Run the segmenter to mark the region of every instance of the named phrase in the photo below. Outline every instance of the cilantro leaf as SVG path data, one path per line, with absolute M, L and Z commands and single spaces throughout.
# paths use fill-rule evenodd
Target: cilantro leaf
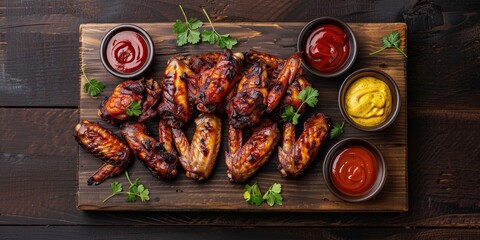
M 126 202 L 134 202 L 137 200 L 138 196 L 142 202 L 146 202 L 150 200 L 149 195 L 150 194 L 149 189 L 145 188 L 144 184 L 140 184 L 140 178 L 138 178 L 132 183 L 129 176 L 127 171 L 125 171 L 125 175 L 127 179 L 130 184 L 128 193 L 122 190 L 122 186 L 119 182 L 115 181 L 111 184 L 112 194 L 103 200 L 103 202 L 105 202 L 116 195 L 123 194 L 127 195 Z
M 89 95 L 93 97 L 98 95 L 100 93 L 105 89 L 105 85 L 101 82 L 95 79 L 89 79 L 86 75 L 84 68 L 83 67 L 81 68 L 83 75 L 84 79 L 85 77 L 86 82 L 83 87 L 84 91 L 85 92 L 89 94 Z
M 341 122 L 343 123 L 341 124 L 337 122 L 335 124 L 334 122 L 334 127 L 331 129 L 330 134 L 330 139 L 334 139 L 339 137 L 344 131 L 344 126 L 345 122 Z
M 295 125 L 298 124 L 298 119 L 302 115 L 298 113 L 304 104 L 306 103 L 308 106 L 313 107 L 318 103 L 318 97 L 319 95 L 318 90 L 315 89 L 310 86 L 308 86 L 308 87 L 304 89 L 299 93 L 298 97 L 302 102 L 302 103 L 296 111 L 294 110 L 293 106 L 287 106 L 282 114 L 282 118 L 284 122 L 291 122 Z
M 221 48 L 233 49 L 231 48 L 239 42 L 234 38 L 229 35 L 231 34 L 224 34 L 222 35 L 217 32 L 213 24 L 213 23 L 205 9 L 203 7 L 203 11 L 209 22 L 212 29 L 212 31 L 204 30 L 202 33 L 202 41 L 204 42 L 208 42 L 213 45 L 214 44 L 219 44 L 217 45 Z
M 247 203 L 258 206 L 262 204 L 263 200 L 261 192 L 257 183 L 255 183 L 251 186 L 247 184 L 244 189 L 244 193 L 243 196 Z
M 273 206 L 274 204 L 281 205 L 282 205 L 283 201 L 283 199 L 281 195 L 280 194 L 282 190 L 281 184 L 277 183 L 274 183 L 274 184 L 270 186 L 268 191 L 263 195 L 263 199 L 267 201 L 267 203 L 269 206 Z
M 182 46 L 188 43 L 197 44 L 200 40 L 200 31 L 198 30 L 203 24 L 203 22 L 196 18 L 193 18 L 187 19 L 186 15 L 181 5 L 179 5 L 179 7 L 185 19 L 185 22 L 180 21 L 182 20 L 177 19 L 172 28 L 173 31 L 176 35 L 177 44 L 178 46 Z
M 391 32 L 387 37 L 383 37 L 382 40 L 383 47 L 369 54 L 369 55 L 373 55 L 378 53 L 386 49 L 393 47 L 403 55 L 407 58 L 407 56 L 404 51 L 399 48 L 401 41 L 400 35 L 396 30 L 395 32 Z
M 142 113 L 142 111 L 140 101 L 134 101 L 130 103 L 126 110 L 127 115 L 130 116 L 137 116 L 137 117 L 141 115 Z

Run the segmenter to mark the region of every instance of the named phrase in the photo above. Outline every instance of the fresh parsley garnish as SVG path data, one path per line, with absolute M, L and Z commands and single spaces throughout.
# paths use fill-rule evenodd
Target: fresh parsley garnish
M 84 68 L 83 67 L 81 68 L 83 75 L 84 79 L 85 77 L 86 82 L 83 87 L 84 91 L 93 97 L 96 96 L 105 89 L 105 85 L 101 82 L 95 79 L 89 79 L 86 75 Z
M 140 101 L 134 101 L 130 103 L 126 110 L 127 115 L 130 116 L 137 116 L 137 117 L 141 115 L 142 113 L 142 111 Z
M 224 34 L 222 35 L 217 32 L 208 14 L 204 8 L 203 7 L 203 11 L 208 20 L 210 24 L 212 29 L 211 31 L 207 30 L 203 30 L 202 35 L 202 41 L 204 42 L 208 42 L 213 45 L 214 44 L 219 44 L 217 45 L 221 48 L 233 49 L 231 48 L 239 42 L 234 38 L 229 35 L 231 34 Z
M 244 188 L 244 192 L 243 196 L 244 198 L 247 202 L 248 203 L 253 205 L 254 204 L 258 206 L 262 204 L 263 202 L 263 200 L 261 192 L 257 183 L 255 183 L 251 186 L 247 184 Z
M 140 178 L 138 178 L 132 183 L 129 176 L 127 171 L 125 171 L 125 174 L 130 185 L 129 190 L 128 192 L 123 191 L 123 189 L 122 184 L 116 181 L 115 181 L 111 184 L 112 194 L 103 200 L 103 202 L 105 202 L 117 195 L 124 194 L 128 195 L 126 201 L 129 202 L 135 202 L 139 197 L 142 202 L 146 202 L 150 200 L 149 195 L 150 194 L 149 189 L 145 188 L 143 184 L 140 184 Z
M 281 205 L 282 205 L 283 199 L 281 195 L 280 194 L 282 190 L 282 188 L 281 184 L 275 182 L 263 196 L 263 199 L 266 200 L 266 201 L 269 206 L 273 206 L 274 204 Z
M 178 18 L 173 26 L 173 32 L 176 33 L 177 44 L 178 46 L 182 46 L 188 43 L 195 44 L 199 43 L 201 38 L 200 37 L 200 33 L 199 29 L 203 24 L 203 22 L 196 18 L 192 18 L 188 19 L 181 5 L 179 5 L 179 7 L 185 19 L 185 23 L 180 20 Z
M 281 205 L 282 205 L 283 199 L 281 195 L 282 188 L 281 184 L 277 183 L 272 184 L 269 189 L 263 196 L 257 183 L 252 184 L 254 185 L 245 185 L 244 192 L 243 196 L 247 203 L 254 205 L 260 206 L 265 200 L 269 206 L 273 206 L 274 204 Z
M 334 139 L 339 137 L 344 131 L 344 126 L 345 122 L 341 122 L 343 123 L 341 124 L 337 122 L 335 124 L 334 122 L 334 127 L 331 129 L 330 134 L 330 139 Z
M 397 32 L 391 32 L 387 37 L 383 37 L 382 40 L 383 47 L 380 49 L 369 54 L 372 55 L 376 54 L 388 48 L 394 47 L 396 49 L 407 58 L 407 56 L 405 52 L 399 48 L 401 40 L 400 38 L 400 34 Z
M 305 89 L 300 92 L 298 96 L 298 99 L 302 100 L 302 103 L 299 108 L 295 111 L 293 107 L 291 106 L 287 106 L 284 111 L 282 115 L 282 118 L 284 122 L 291 122 L 295 125 L 298 124 L 298 118 L 302 115 L 298 113 L 302 107 L 305 103 L 311 107 L 314 107 L 318 102 L 318 98 L 319 94 L 317 90 L 309 86 Z
M 205 9 L 203 7 L 202 9 L 210 24 L 212 30 L 203 30 L 200 35 L 199 27 L 203 26 L 203 22 L 196 18 L 192 18 L 188 19 L 181 5 L 179 7 L 186 21 L 184 22 L 178 19 L 176 21 L 172 28 L 174 33 L 176 34 L 177 44 L 178 46 L 182 46 L 188 43 L 195 44 L 199 43 L 200 41 L 207 42 L 211 44 L 217 44 L 221 48 L 226 48 L 230 49 L 239 42 L 236 39 L 230 36 L 230 34 L 219 34 L 216 30 L 211 19 Z

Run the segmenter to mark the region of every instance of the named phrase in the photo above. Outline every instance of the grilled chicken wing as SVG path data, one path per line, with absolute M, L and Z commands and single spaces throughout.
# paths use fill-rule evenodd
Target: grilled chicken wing
M 208 53 L 201 54 L 189 57 L 188 57 L 183 61 L 196 73 L 200 73 L 207 70 L 212 68 L 216 65 L 217 61 L 222 54 L 221 52 L 210 52 Z
M 159 143 L 153 138 L 149 136 L 146 126 L 141 123 L 126 123 L 121 132 L 123 137 L 128 143 L 130 147 L 139 160 L 149 169 L 153 176 L 164 180 L 173 179 L 177 174 L 177 168 L 178 160 L 176 152 L 172 147 L 172 139 L 171 128 L 167 125 L 165 121 L 159 121 Z
M 293 81 L 296 77 L 297 73 L 301 66 L 301 59 L 300 57 L 301 53 L 296 53 L 287 60 L 284 65 L 281 71 L 279 72 L 277 77 L 272 80 L 269 93 L 267 97 L 267 110 L 266 108 L 267 113 L 271 113 L 276 106 L 278 105 L 282 98 L 288 87 Z
M 109 122 L 114 125 L 118 125 L 118 123 L 129 120 L 131 117 L 127 115 L 126 108 L 133 102 L 137 101 L 141 102 L 142 108 L 142 115 L 139 116 L 138 121 L 142 122 L 148 120 L 156 115 L 156 106 L 159 102 L 161 90 L 160 85 L 155 80 L 151 78 L 147 80 L 143 78 L 137 81 L 129 80 L 124 82 L 116 86 L 111 96 L 105 99 L 101 105 L 98 114 L 102 119 Z
M 253 134 L 247 142 L 242 147 L 242 130 L 237 129 L 232 126 L 229 126 L 229 135 L 228 137 L 230 152 L 226 152 L 227 175 L 231 181 L 240 182 L 246 182 L 259 168 L 265 164 L 273 151 L 280 138 L 280 132 L 276 124 L 268 120 L 264 120 L 260 124 L 253 129 Z
M 304 130 L 298 139 L 295 142 L 295 128 L 293 124 L 288 122 L 283 125 L 283 142 L 282 147 L 279 147 L 278 156 L 280 167 L 280 172 L 284 178 L 295 178 L 303 172 L 317 156 L 323 143 L 328 135 L 330 128 L 329 119 L 321 113 L 319 113 L 307 119 L 304 125 Z
M 200 181 L 207 179 L 210 175 L 213 169 L 219 151 L 221 138 L 221 118 L 214 114 L 204 114 L 195 119 L 196 129 L 191 144 L 188 141 L 185 135 L 181 129 L 173 129 L 173 134 L 176 147 L 180 154 L 180 162 L 186 171 L 186 176 L 193 179 Z
M 111 131 L 102 127 L 97 123 L 92 123 L 86 120 L 84 120 L 75 126 L 74 138 L 83 148 L 95 156 L 105 161 L 105 163 L 92 177 L 88 179 L 88 184 L 90 185 L 94 183 L 97 185 L 99 184 L 108 178 L 115 176 L 122 172 L 127 168 L 131 161 L 132 153 L 127 144 Z
M 267 74 L 265 64 L 255 63 L 242 78 L 238 85 L 236 92 L 227 105 L 226 111 L 230 121 L 228 122 L 234 127 L 240 129 L 248 125 L 252 126 L 258 123 L 266 108 L 268 91 L 269 80 Z
M 195 73 L 182 61 L 175 57 L 172 57 L 167 64 L 162 83 L 163 93 L 162 91 L 163 98 L 158 107 L 158 112 L 163 119 L 167 120 L 168 124 L 173 127 L 177 128 L 181 127 L 192 118 L 193 107 L 189 99 L 187 82 Z
M 189 88 L 191 97 L 197 105 L 197 109 L 202 112 L 211 113 L 217 110 L 223 110 L 226 100 L 225 102 L 226 97 L 230 94 L 241 77 L 241 65 L 242 67 L 244 57 L 242 53 L 233 53 L 229 50 L 226 50 L 217 58 L 215 66 L 207 70 L 200 72 L 196 78 L 191 78 L 189 82 Z

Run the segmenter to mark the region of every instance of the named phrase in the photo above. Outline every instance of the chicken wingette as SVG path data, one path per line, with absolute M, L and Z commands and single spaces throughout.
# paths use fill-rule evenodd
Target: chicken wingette
M 295 137 L 295 128 L 293 124 L 289 122 L 284 123 L 283 128 L 283 141 L 281 146 L 278 151 L 278 158 L 280 165 L 280 172 L 283 177 L 290 178 L 296 178 L 312 163 L 317 156 L 330 131 L 330 127 L 329 118 L 321 113 L 317 113 L 305 121 L 304 126 L 304 130 L 297 140 Z
M 230 125 L 229 128 L 228 140 L 229 144 L 229 151 L 225 153 L 226 157 L 227 175 L 230 180 L 236 182 L 245 182 L 261 167 L 265 164 L 273 151 L 280 138 L 280 132 L 276 123 L 266 119 L 261 121 L 258 125 L 253 128 L 253 133 L 246 143 L 242 145 L 243 139 L 243 135 L 242 130 L 237 129 Z
M 214 114 L 204 113 L 195 119 L 196 129 L 191 143 L 189 143 L 187 138 L 181 129 L 173 129 L 173 134 L 176 147 L 180 155 L 180 162 L 185 170 L 186 172 L 186 176 L 198 181 L 202 181 L 209 178 L 215 164 L 219 151 L 221 139 L 221 127 L 222 123 L 220 117 Z
M 103 160 L 105 163 L 94 175 L 87 180 L 89 185 L 93 184 L 97 185 L 106 180 L 107 178 L 116 176 L 125 170 L 129 165 L 131 163 L 132 153 L 130 149 L 126 143 L 111 131 L 101 126 L 97 123 L 92 123 L 87 120 L 83 120 L 75 126 L 74 138 L 79 144 L 83 148 L 95 156 Z
M 148 131 L 145 125 L 141 123 L 126 123 L 124 127 L 121 129 L 122 137 L 126 140 L 136 156 L 149 170 L 153 176 L 163 180 L 174 179 L 178 172 L 177 169 L 178 160 L 176 151 L 172 146 L 172 135 L 170 126 L 167 125 L 165 121 L 159 121 L 159 140 L 158 142 L 152 137 L 148 135 Z

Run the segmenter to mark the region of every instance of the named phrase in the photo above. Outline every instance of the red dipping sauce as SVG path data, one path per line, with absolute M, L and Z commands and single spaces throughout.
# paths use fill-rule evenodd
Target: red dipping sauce
M 371 151 L 363 147 L 354 145 L 346 148 L 337 155 L 332 166 L 331 175 L 332 183 L 338 190 L 347 195 L 354 196 L 358 196 L 363 194 L 370 190 L 374 184 L 378 176 L 378 171 L 377 160 Z
M 123 73 L 132 73 L 138 70 L 145 65 L 147 59 L 148 53 L 148 49 L 146 41 L 141 35 L 136 32 L 132 31 L 123 31 L 114 35 L 109 41 L 106 49 L 106 53 L 107 59 L 111 67 L 117 71 Z
M 321 72 L 327 72 L 325 73 L 333 72 L 340 68 L 345 62 L 349 54 L 350 47 L 346 33 L 338 26 L 331 24 L 322 24 L 309 34 L 305 46 L 305 50 L 307 62 L 314 68 Z

